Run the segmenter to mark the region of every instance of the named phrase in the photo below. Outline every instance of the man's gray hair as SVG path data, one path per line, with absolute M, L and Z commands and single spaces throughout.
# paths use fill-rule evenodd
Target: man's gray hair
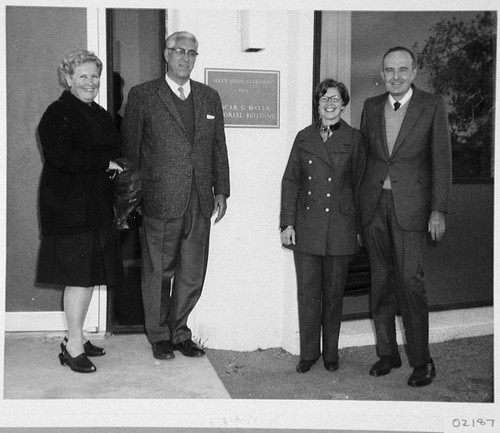
M 193 34 L 186 31 L 178 31 L 169 35 L 166 39 L 166 48 L 173 48 L 179 39 L 187 39 L 191 40 L 195 43 L 196 47 L 197 50 L 198 48 L 198 41 L 194 35 Z

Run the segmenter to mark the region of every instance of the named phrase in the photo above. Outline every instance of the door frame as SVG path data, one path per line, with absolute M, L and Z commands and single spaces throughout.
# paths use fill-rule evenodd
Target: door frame
M 107 44 L 106 21 L 106 8 L 98 7 L 87 7 L 87 49 L 94 52 L 102 60 L 103 66 L 101 76 L 106 78 L 108 73 L 107 70 Z M 84 330 L 88 332 L 105 333 L 107 329 L 107 286 L 97 286 L 94 290 L 92 299 L 84 325 Z M 100 84 L 100 90 L 96 102 L 104 108 L 107 109 L 108 102 L 107 98 L 108 90 L 108 79 L 103 79 Z
M 44 331 L 63 332 L 67 330 L 66 320 L 64 311 L 42 311 L 38 312 L 7 312 L 5 318 L 5 332 L 31 332 Z M 106 41 L 106 9 L 97 7 L 87 7 L 87 49 L 94 52 L 100 59 L 106 59 L 107 52 Z M 95 333 L 105 333 L 107 326 L 107 287 L 104 285 L 95 287 L 92 298 L 84 324 L 83 331 Z M 100 91 L 95 101 L 105 108 L 107 107 L 107 79 L 101 80 Z M 103 67 L 102 76 L 107 77 L 106 62 L 103 62 Z

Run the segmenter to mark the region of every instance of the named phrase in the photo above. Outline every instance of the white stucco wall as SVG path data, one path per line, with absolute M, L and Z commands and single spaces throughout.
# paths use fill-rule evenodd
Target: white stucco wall
M 313 52 L 313 11 L 268 10 L 257 24 L 259 32 L 263 32 L 266 45 L 263 51 L 255 53 L 242 52 L 237 10 L 168 10 L 167 32 L 186 30 L 195 34 L 199 41 L 199 56 L 191 78 L 204 82 L 204 68 L 268 70 L 280 70 L 280 129 L 226 128 L 226 133 L 231 173 L 231 196 L 228 201 L 228 212 L 222 221 L 213 227 L 208 271 L 203 296 L 189 319 L 194 336 L 201 339 L 208 347 L 238 350 L 253 350 L 259 348 L 280 347 L 298 353 L 298 332 L 295 277 L 292 254 L 281 247 L 279 239 L 279 218 L 281 179 L 295 134 L 311 122 L 311 99 Z
M 189 320 L 194 336 L 202 340 L 208 347 L 239 350 L 253 350 L 259 348 L 282 347 L 294 353 L 298 352 L 298 328 L 296 306 L 295 272 L 292 254 L 281 247 L 279 237 L 279 218 L 281 179 L 294 137 L 298 131 L 310 123 L 313 53 L 313 9 L 299 11 L 270 8 L 263 12 L 252 8 L 251 30 L 259 33 L 265 46 L 263 51 L 255 53 L 242 52 L 238 10 L 219 7 L 218 9 L 167 9 L 167 31 L 188 30 L 195 34 L 200 42 L 198 59 L 193 74 L 194 79 L 204 82 L 205 68 L 276 70 L 280 72 L 280 127 L 271 129 L 259 128 L 226 128 L 231 174 L 231 194 L 227 216 L 212 229 L 209 265 L 204 292 Z M 34 313 L 14 309 L 8 316 L 7 330 L 14 331 L 53 330 L 63 329 L 62 313 L 58 311 L 42 311 Z M 88 30 L 95 37 L 96 27 Z M 33 326 L 27 326 L 27 314 Z M 86 11 L 93 15 L 96 10 Z

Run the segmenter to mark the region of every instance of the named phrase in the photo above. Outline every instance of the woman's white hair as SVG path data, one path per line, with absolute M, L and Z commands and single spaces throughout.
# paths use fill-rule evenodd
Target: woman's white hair
M 65 88 L 69 88 L 68 84 L 66 80 L 66 75 L 73 75 L 76 67 L 84 63 L 91 62 L 95 64 L 98 69 L 99 75 L 101 74 L 103 66 L 101 61 L 93 52 L 83 49 L 81 50 L 73 51 L 65 56 L 61 62 L 58 69 L 59 77 L 61 83 Z

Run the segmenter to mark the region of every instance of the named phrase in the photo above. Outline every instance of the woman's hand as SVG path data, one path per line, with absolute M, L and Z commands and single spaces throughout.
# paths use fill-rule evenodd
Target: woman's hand
M 295 232 L 294 227 L 290 225 L 285 228 L 281 233 L 281 243 L 284 245 L 291 245 L 291 244 L 295 245 L 296 241 L 295 236 Z
M 109 164 L 107 171 L 116 171 L 119 173 L 121 173 L 123 171 L 123 167 L 120 165 L 115 161 L 110 161 Z
M 118 174 L 124 171 L 123 167 L 120 165 L 115 161 L 110 161 L 109 164 L 108 169 L 106 170 L 109 174 L 110 179 L 112 179 Z

